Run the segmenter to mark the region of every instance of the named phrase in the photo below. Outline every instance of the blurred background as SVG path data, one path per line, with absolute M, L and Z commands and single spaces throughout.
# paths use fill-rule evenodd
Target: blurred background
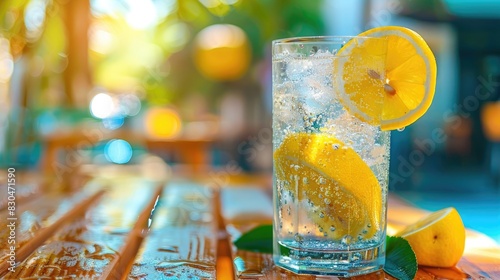
M 169 171 L 181 174 L 209 174 L 220 181 L 228 175 L 249 174 L 268 174 L 272 171 L 271 88 L 270 48 L 272 40 L 287 37 L 313 35 L 354 35 L 371 28 L 386 25 L 402 25 L 413 29 L 424 37 L 435 54 L 438 67 L 438 80 L 434 102 L 426 115 L 410 127 L 392 133 L 390 189 L 423 208 L 433 211 L 454 204 L 467 218 L 466 225 L 485 232 L 500 241 L 500 15 L 500 2 L 492 0 L 351 0 L 140 0 L 1 0 L 0 5 L 0 164 L 3 169 L 14 166 L 19 170 L 38 172 L 63 181 L 89 166 L 147 166 L 143 171 L 153 176 L 164 176 L 154 166 L 169 166 Z

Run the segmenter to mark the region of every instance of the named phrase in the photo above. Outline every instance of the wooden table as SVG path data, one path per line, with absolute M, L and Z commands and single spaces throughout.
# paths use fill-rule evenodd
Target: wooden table
M 58 132 L 40 138 L 45 148 L 41 163 L 41 169 L 45 174 L 64 173 L 69 173 L 74 174 L 76 169 L 86 160 L 80 149 L 88 148 L 93 146 L 102 141 L 114 139 L 123 139 L 134 145 L 142 146 L 151 151 L 157 152 L 174 154 L 180 162 L 190 167 L 193 172 L 198 172 L 203 171 L 211 164 L 210 147 L 216 142 L 215 138 L 206 137 L 202 138 L 189 138 L 181 136 L 173 138 L 159 139 L 147 137 L 143 134 L 127 130 L 107 130 L 97 127 L 93 128 L 91 127 Z M 62 158 L 59 153 L 63 154 Z
M 8 255 L 11 251 L 6 241 L 0 243 L 0 279 L 268 279 L 326 279 L 321 277 L 297 275 L 274 266 L 271 255 L 237 251 L 231 242 L 244 231 L 258 224 L 269 223 L 272 212 L 269 177 L 261 177 L 255 180 L 243 175 L 235 185 L 231 179 L 229 185 L 218 189 L 214 188 L 213 179 L 200 176 L 194 181 L 192 176 L 189 180 L 176 179 L 167 183 L 151 181 L 137 176 L 123 175 L 117 177 L 94 178 L 81 187 L 67 193 L 52 193 L 38 190 L 27 184 L 32 192 L 39 193 L 18 201 L 16 212 L 16 237 L 15 252 L 18 263 L 13 271 L 9 271 Z M 463 258 L 455 268 L 445 269 L 420 267 L 416 279 L 500 279 L 500 249 L 481 234 L 469 231 L 467 237 L 467 248 Z M 389 233 L 425 215 L 424 211 L 412 207 L 404 201 L 391 195 L 389 201 Z M 0 200 L 0 240 L 7 240 L 10 233 L 7 224 L 8 211 Z M 350 279 L 394 279 L 380 271 L 372 274 L 356 277 Z M 245 263 L 245 269 L 238 269 L 232 262 L 236 258 Z M 18 185 L 18 192 L 22 193 L 23 185 Z M 255 203 L 240 203 L 248 200 Z

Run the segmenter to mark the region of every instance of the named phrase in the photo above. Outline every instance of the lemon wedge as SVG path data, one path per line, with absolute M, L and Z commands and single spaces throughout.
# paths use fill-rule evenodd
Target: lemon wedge
M 451 207 L 434 212 L 413 224 L 405 228 L 396 234 L 396 236 L 401 236 L 409 242 L 416 255 L 418 264 L 426 266 L 445 267 L 451 267 L 457 264 L 461 257 L 464 251 L 466 234 L 465 227 L 459 214 L 455 208 Z
M 421 117 L 431 105 L 434 95 L 437 71 L 435 57 L 426 42 L 419 34 L 405 27 L 393 26 L 384 26 L 368 30 L 358 35 L 359 39 L 354 39 L 348 42 L 338 51 L 337 55 L 347 57 L 340 67 L 341 86 L 343 90 L 339 91 L 340 99 L 348 111 L 363 121 L 373 124 L 380 125 L 382 130 L 392 130 L 402 128 L 411 124 Z M 385 63 L 381 63 L 381 57 L 385 58 Z
M 381 188 L 377 179 L 369 167 L 355 151 L 334 137 L 326 134 L 295 133 L 287 136 L 279 147 L 274 151 L 275 171 L 277 179 L 286 182 L 283 187 L 301 201 L 307 200 L 312 208 L 316 207 L 322 210 L 315 213 L 310 210 L 309 217 L 326 236 L 335 239 L 354 240 L 363 240 L 373 238 L 376 232 L 381 230 L 382 208 L 382 197 Z

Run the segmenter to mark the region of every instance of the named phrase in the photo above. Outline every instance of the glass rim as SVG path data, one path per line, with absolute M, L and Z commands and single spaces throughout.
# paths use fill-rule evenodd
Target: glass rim
M 371 36 L 355 36 L 357 35 L 351 36 L 347 35 L 345 36 L 339 35 L 341 36 L 333 35 L 328 35 L 326 36 L 302 36 L 286 38 L 276 39 L 272 41 L 272 45 L 291 45 L 301 43 L 299 44 L 310 43 L 338 43 L 344 41 L 348 41 L 352 39 L 375 39 L 386 40 L 386 38 L 377 37 Z

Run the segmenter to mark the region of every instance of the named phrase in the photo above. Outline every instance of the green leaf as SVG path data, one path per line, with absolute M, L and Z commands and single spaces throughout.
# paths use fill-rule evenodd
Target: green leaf
M 386 236 L 386 262 L 384 267 L 384 271 L 394 277 L 401 280 L 412 280 L 415 276 L 418 269 L 417 260 L 415 254 L 410 245 L 406 240 L 400 237 Z
M 243 250 L 265 253 L 273 253 L 273 229 L 272 225 L 260 225 L 245 233 L 238 238 L 234 243 L 234 244 L 238 249 Z

